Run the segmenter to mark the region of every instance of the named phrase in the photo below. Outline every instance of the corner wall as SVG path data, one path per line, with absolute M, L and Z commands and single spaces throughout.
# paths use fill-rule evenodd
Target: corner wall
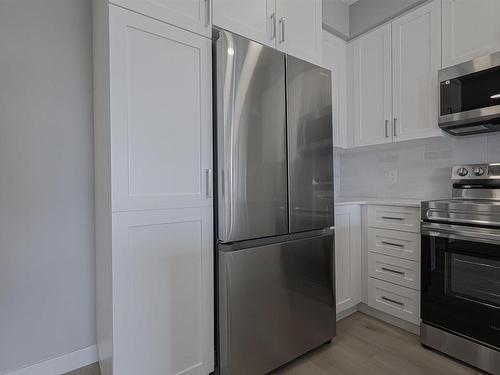
M 91 37 L 91 5 L 89 0 L 1 0 L 0 5 L 0 361 L 0 374 L 83 349 L 95 345 L 95 267 L 93 197 L 92 66 Z

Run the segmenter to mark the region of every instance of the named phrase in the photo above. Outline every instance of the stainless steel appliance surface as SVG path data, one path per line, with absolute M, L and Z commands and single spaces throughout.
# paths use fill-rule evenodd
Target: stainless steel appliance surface
M 453 198 L 446 200 L 423 202 L 421 207 L 422 221 L 422 309 L 421 340 L 423 344 L 448 354 L 490 373 L 500 374 L 500 163 L 463 165 L 454 167 L 452 172 Z
M 500 51 L 491 55 L 483 56 L 461 64 L 443 69 L 439 73 L 440 91 L 439 114 L 439 127 L 453 135 L 465 135 L 491 132 L 500 130 Z
M 331 77 L 329 71 L 221 29 L 214 29 L 213 45 L 214 73 L 215 160 L 217 181 L 216 233 L 217 237 L 217 372 L 223 375 L 265 374 L 332 339 L 335 335 L 333 155 L 331 92 Z

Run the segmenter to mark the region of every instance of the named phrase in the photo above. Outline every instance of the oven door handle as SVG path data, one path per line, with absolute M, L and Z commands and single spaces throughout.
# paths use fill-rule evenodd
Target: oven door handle
M 472 227 L 452 225 L 445 224 L 429 223 L 423 222 L 421 229 L 421 234 L 433 237 L 436 237 L 461 240 L 473 242 L 479 242 L 500 245 L 500 230 L 487 228 Z

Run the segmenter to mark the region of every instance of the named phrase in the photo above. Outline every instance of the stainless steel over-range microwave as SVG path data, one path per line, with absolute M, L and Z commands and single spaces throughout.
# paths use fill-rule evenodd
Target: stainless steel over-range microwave
M 483 56 L 467 62 L 441 70 L 439 74 L 439 94 L 440 98 L 439 109 L 439 126 L 444 130 L 454 135 L 463 135 L 476 134 L 496 131 L 500 131 L 500 51 L 491 55 Z

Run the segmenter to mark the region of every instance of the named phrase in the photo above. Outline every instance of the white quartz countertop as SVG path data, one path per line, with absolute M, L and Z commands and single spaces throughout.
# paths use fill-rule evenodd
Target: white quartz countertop
M 393 206 L 416 207 L 420 207 L 421 201 L 419 200 L 410 199 L 388 198 L 377 198 L 355 197 L 337 197 L 335 201 L 335 206 L 350 205 L 356 204 L 361 205 L 380 205 Z

